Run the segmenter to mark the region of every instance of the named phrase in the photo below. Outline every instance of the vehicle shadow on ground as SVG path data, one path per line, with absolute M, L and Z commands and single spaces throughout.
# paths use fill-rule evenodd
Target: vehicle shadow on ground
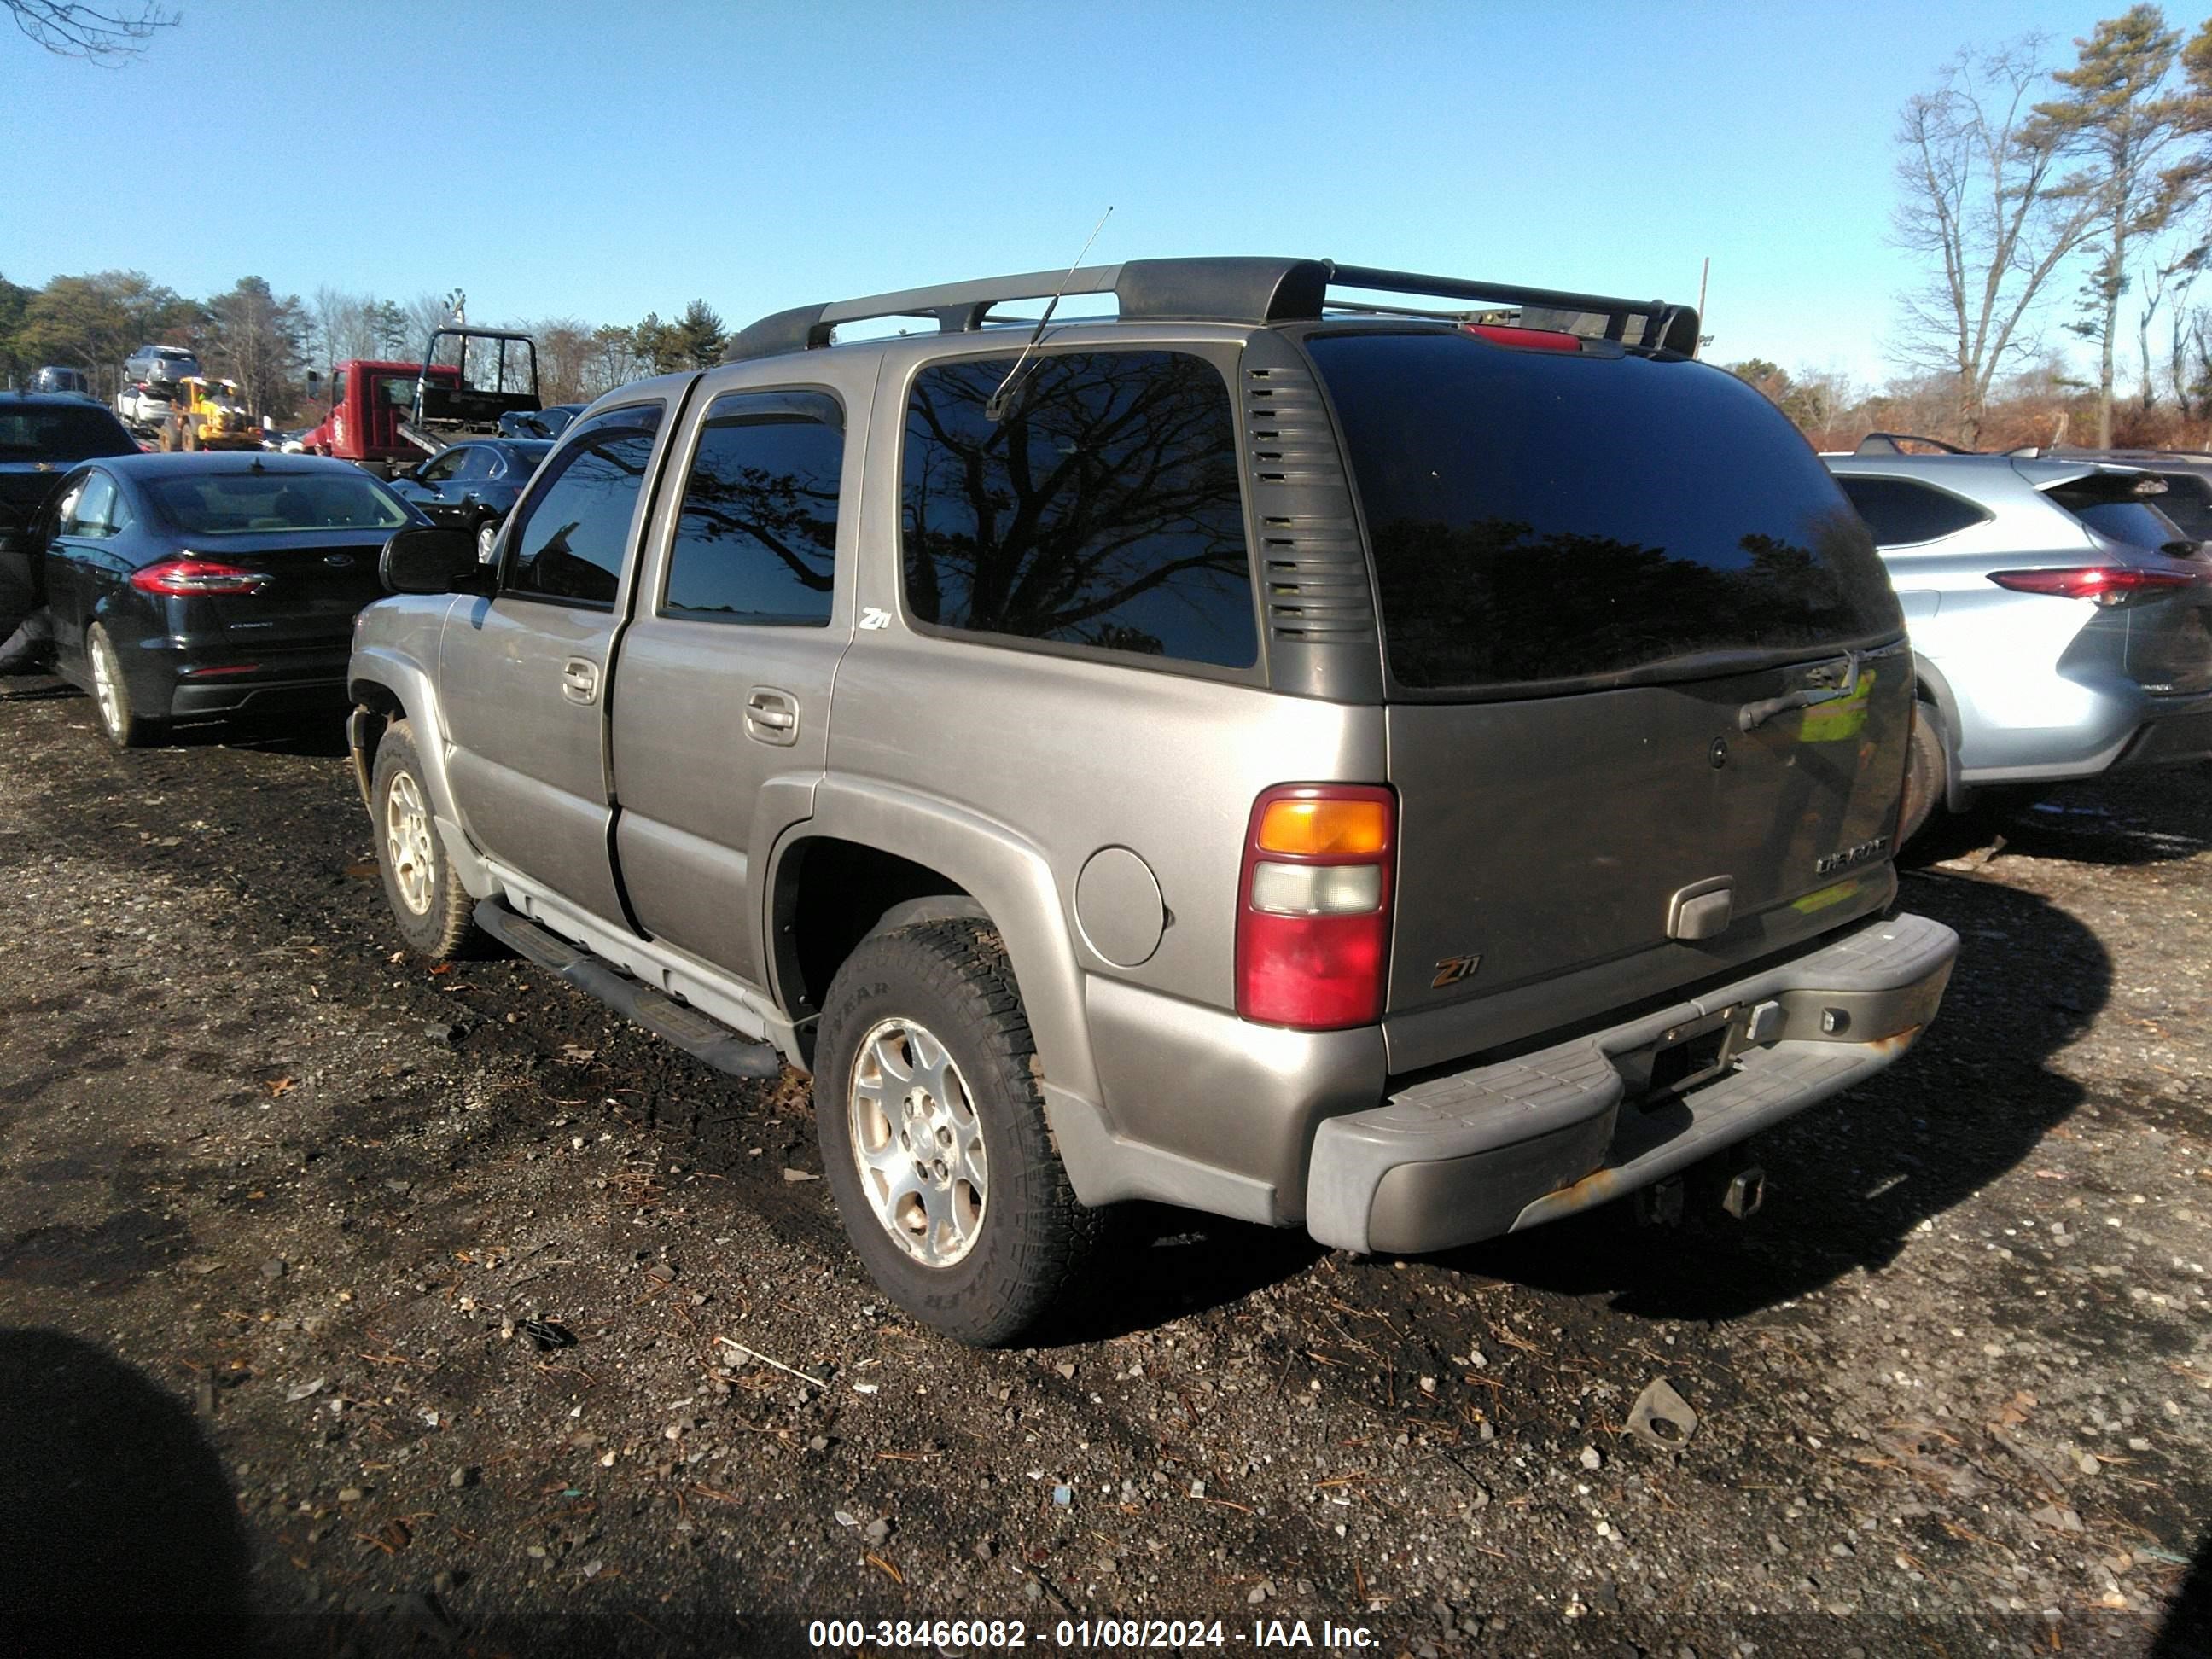
M 2109 997 L 2112 965 L 2102 945 L 2085 926 L 2033 894 L 1979 880 L 1929 873 L 1906 878 L 1901 907 L 1948 922 L 1964 942 L 1940 1015 L 1911 1052 L 1875 1080 L 1814 1108 L 1752 1144 L 1769 1181 L 1765 1208 L 1743 1224 L 1701 1212 L 1662 1237 L 1634 1238 L 1633 1206 L 1625 1202 L 1437 1258 L 1458 1271 L 1575 1295 L 1606 1295 L 1619 1312 L 1702 1322 L 1735 1318 L 1808 1293 L 1858 1268 L 1877 1272 L 1895 1259 L 1911 1234 L 2016 1166 L 2087 1097 L 2080 1085 L 2046 1065 L 2051 1055 L 2087 1029 Z
M 234 1655 L 250 1648 L 247 1541 L 221 1462 L 185 1407 L 143 1374 L 92 1345 L 55 1330 L 0 1328 L 0 1422 L 7 1425 L 5 1457 L 0 1457 L 0 1601 L 27 1651 Z M 25 1630 L 52 1632 L 51 1641 L 21 1636 Z
M 65 681 L 47 672 L 25 674 L 0 674 L 0 702 L 48 701 L 82 696 L 82 693 Z
M 321 711 L 297 715 L 270 716 L 178 726 L 170 732 L 167 746 L 179 749 L 230 748 L 312 757 L 344 757 L 349 752 L 343 714 Z
M 1926 868 L 1949 860 L 1984 860 L 1990 857 L 2028 856 L 2108 867 L 2131 867 L 2185 859 L 2212 848 L 2212 768 L 2173 769 L 2051 787 L 2006 805 L 1990 804 L 1933 822 L 1905 851 L 1901 861 L 1910 867 Z
M 1091 1272 L 1091 1293 L 1078 1296 L 1036 1340 L 1043 1346 L 1092 1343 L 1160 1328 L 1176 1319 L 1232 1303 L 1306 1271 L 1329 1252 L 1299 1229 L 1276 1229 L 1222 1218 L 1163 1204 L 1129 1203 L 1113 1211 L 1108 1241 Z

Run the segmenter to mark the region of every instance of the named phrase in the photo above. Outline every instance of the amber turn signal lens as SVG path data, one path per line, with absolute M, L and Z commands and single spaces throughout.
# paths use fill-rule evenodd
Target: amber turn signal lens
M 1285 799 L 1269 802 L 1265 810 L 1259 833 L 1259 846 L 1267 852 L 1314 855 L 1380 854 L 1388 846 L 1389 813 L 1387 803 L 1378 799 Z

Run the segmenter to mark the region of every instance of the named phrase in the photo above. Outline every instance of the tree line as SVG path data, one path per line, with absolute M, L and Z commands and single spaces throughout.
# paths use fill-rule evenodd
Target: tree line
M 1729 366 L 1773 398 L 1822 447 L 1846 447 L 1867 429 L 1911 430 L 1978 447 L 2064 442 L 2193 447 L 2212 436 L 2212 312 L 2197 287 L 2212 258 L 2212 20 L 2185 36 L 2154 3 L 2134 5 L 2073 40 L 2070 60 L 2044 34 L 1960 51 L 1899 113 L 1892 240 L 1920 265 L 1889 350 L 1900 372 L 1879 391 L 1852 385 L 1846 377 L 1755 360 Z M 2094 379 L 2077 373 L 2047 328 L 2057 309 L 2058 331 L 2094 349 Z
M 82 369 L 101 398 L 120 391 L 124 358 L 143 344 L 172 344 L 191 349 L 209 374 L 237 380 L 252 410 L 287 422 L 313 408 L 307 378 L 355 357 L 416 362 L 434 330 L 453 320 L 463 297 L 458 292 L 425 293 L 406 302 L 325 285 L 307 298 L 277 293 L 259 276 L 244 276 L 229 289 L 204 300 L 186 297 L 137 270 L 57 276 L 37 289 L 0 279 L 0 385 L 24 386 L 40 367 L 52 364 Z M 537 343 L 541 398 L 545 404 L 583 402 L 641 376 L 713 365 L 720 360 L 729 334 L 719 315 L 704 300 L 695 300 L 670 320 L 653 312 L 634 325 L 597 325 L 560 316 L 491 325 L 531 334 Z

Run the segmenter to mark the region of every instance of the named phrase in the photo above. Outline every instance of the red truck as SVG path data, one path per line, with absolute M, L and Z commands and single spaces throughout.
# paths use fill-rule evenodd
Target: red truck
M 369 360 L 348 360 L 333 368 L 327 388 L 331 407 L 322 422 L 302 435 L 301 445 L 307 453 L 349 459 L 385 474 L 394 466 L 412 466 L 425 459 L 425 450 L 402 433 L 401 423 L 410 422 L 415 412 L 417 379 L 425 374 L 420 363 Z M 427 372 L 433 386 L 457 391 L 462 383 L 458 368 L 435 364 Z
M 499 432 L 501 420 L 541 410 L 535 343 L 527 334 L 453 324 L 432 331 L 422 363 L 349 359 L 333 368 L 327 390 L 331 409 L 323 422 L 303 435 L 301 447 L 310 453 L 346 459 L 387 477 L 394 467 L 412 467 L 464 437 Z M 319 391 L 311 376 L 310 396 Z

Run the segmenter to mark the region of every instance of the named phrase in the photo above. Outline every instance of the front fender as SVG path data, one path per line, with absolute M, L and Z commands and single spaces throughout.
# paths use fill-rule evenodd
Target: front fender
M 356 707 L 375 707 L 394 701 L 412 727 L 436 824 L 458 878 L 473 898 L 492 896 L 495 884 L 481 856 L 463 830 L 447 765 L 448 738 L 442 720 L 434 676 L 415 642 L 371 639 L 356 644 L 349 668 L 349 690 Z M 443 619 L 443 611 L 426 631 L 433 656 Z

